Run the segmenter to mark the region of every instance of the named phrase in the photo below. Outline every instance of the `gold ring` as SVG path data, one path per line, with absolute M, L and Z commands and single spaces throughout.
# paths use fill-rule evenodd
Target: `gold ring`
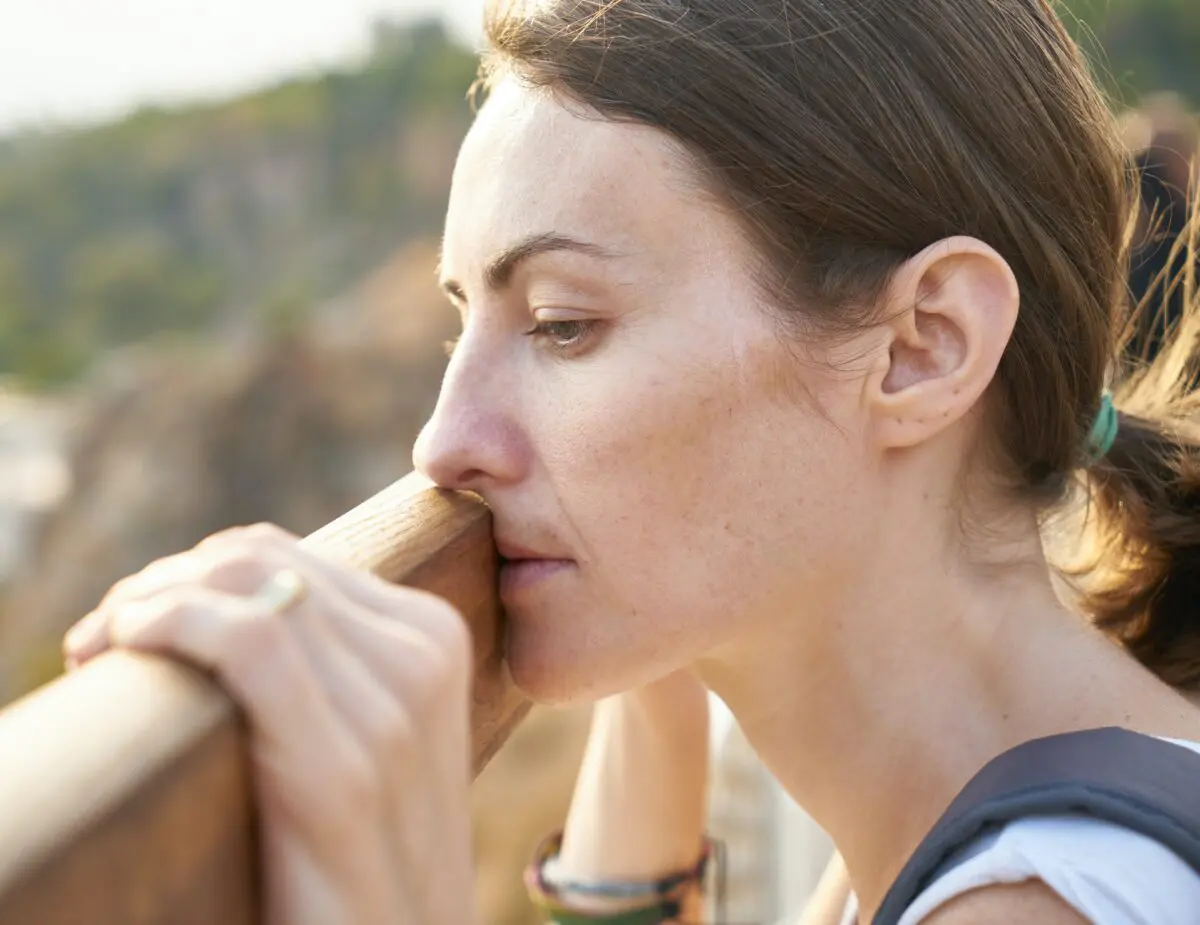
M 293 569 L 285 568 L 270 576 L 253 596 L 253 599 L 268 606 L 272 613 L 281 614 L 291 609 L 308 594 L 308 585 L 304 578 Z

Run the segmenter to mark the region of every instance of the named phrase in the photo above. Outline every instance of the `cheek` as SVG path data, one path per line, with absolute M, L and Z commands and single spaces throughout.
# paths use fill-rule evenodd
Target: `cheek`
M 709 357 L 669 376 L 643 367 L 588 390 L 602 399 L 575 402 L 556 420 L 556 438 L 542 441 L 541 449 L 563 513 L 592 565 L 593 589 L 607 614 L 640 615 L 634 634 L 649 622 L 661 643 L 673 645 L 685 634 L 694 644 L 713 643 L 750 609 L 778 608 L 785 584 L 796 576 L 796 558 L 812 546 L 815 527 L 834 518 L 830 500 L 839 496 L 830 480 L 847 471 L 836 442 L 828 440 L 829 425 L 792 395 L 781 401 L 775 383 L 749 377 L 738 358 Z
M 637 548 L 639 554 L 660 555 L 670 550 L 655 547 L 663 534 L 674 537 L 694 527 L 705 492 L 712 489 L 712 475 L 726 466 L 731 409 L 730 396 L 702 381 L 686 382 L 639 372 L 605 384 L 600 401 L 576 402 L 571 413 L 557 420 L 557 438 L 542 443 L 543 455 L 566 515 L 596 558 L 605 557 L 624 546 Z

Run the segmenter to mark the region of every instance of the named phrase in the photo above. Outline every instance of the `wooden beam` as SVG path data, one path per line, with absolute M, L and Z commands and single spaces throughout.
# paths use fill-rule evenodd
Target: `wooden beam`
M 236 706 L 206 674 L 167 659 L 126 652 L 110 652 L 0 711 L 0 924 L 17 925 L 245 925 L 258 921 L 256 850 L 245 729 Z M 501 661 L 502 632 L 489 511 L 475 496 L 439 491 L 412 474 L 304 540 L 310 547 L 395 581 L 439 593 L 455 603 L 469 620 L 475 637 L 477 670 L 473 704 L 474 766 L 477 775 L 529 708 L 512 686 Z

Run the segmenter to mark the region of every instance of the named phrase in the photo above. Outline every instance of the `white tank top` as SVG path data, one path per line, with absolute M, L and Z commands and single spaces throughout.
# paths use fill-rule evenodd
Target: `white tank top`
M 899 925 L 917 925 L 929 914 L 953 898 L 980 887 L 1039 879 L 1093 925 L 1197 925 L 1200 921 L 1200 876 L 1173 852 L 1152 839 L 1119 826 L 1077 814 L 1019 819 L 967 845 L 948 861 L 932 884 L 922 892 L 901 918 Z M 842 925 L 854 925 L 857 919 L 857 903 L 852 895 Z M 1200 742 L 1167 740 L 1200 753 Z

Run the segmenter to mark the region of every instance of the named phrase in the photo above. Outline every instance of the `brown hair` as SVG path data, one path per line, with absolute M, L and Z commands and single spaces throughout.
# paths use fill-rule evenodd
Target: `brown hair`
M 1066 497 L 1077 473 L 1085 472 L 1095 503 L 1092 524 L 1103 557 L 1096 560 L 1082 606 L 1170 683 L 1200 682 L 1200 541 L 1200 450 L 1164 361 L 1119 392 L 1120 431 L 1107 458 L 1090 463 L 1086 438 L 1118 351 L 1125 296 L 1132 185 L 1113 119 L 1077 49 L 1045 0 L 541 0 L 526 7 L 501 0 L 488 11 L 484 82 L 506 75 L 568 95 L 608 118 L 653 125 L 683 143 L 767 259 L 765 284 L 779 306 L 804 306 L 804 320 L 838 331 L 870 324 L 891 273 L 907 258 L 949 235 L 970 235 L 990 243 L 1011 264 L 1023 295 L 1017 324 L 992 388 L 995 437 L 1021 495 L 1048 507 Z

